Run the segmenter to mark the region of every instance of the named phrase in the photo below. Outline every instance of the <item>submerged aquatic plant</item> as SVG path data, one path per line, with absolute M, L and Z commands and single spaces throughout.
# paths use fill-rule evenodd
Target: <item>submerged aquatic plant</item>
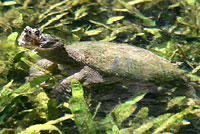
M 169 102 L 165 110 L 171 109 L 178 105 L 179 107 L 184 106 L 185 108 L 185 102 L 187 102 L 188 106 L 180 112 L 174 113 L 166 113 L 157 117 L 149 116 L 149 111 L 147 107 L 141 108 L 134 117 L 129 118 L 135 111 L 137 107 L 137 102 L 143 98 L 146 93 L 139 93 L 127 101 L 123 103 L 119 104 L 111 111 L 106 115 L 105 119 L 99 119 L 95 117 L 92 117 L 92 113 L 90 112 L 89 107 L 83 95 L 83 88 L 77 80 L 72 80 L 72 90 L 73 94 L 72 97 L 66 107 L 70 109 L 73 115 L 66 115 L 63 117 L 59 118 L 54 121 L 48 120 L 50 115 L 54 115 L 58 108 L 57 105 L 49 104 L 50 100 L 43 91 L 42 93 L 39 88 L 30 85 L 37 85 L 35 84 L 31 84 L 32 82 L 25 84 L 16 90 L 9 89 L 13 82 L 8 83 L 4 88 L 1 93 L 0 100 L 1 98 L 1 109 L 0 113 L 1 117 L 1 125 L 4 129 L 5 133 L 6 132 L 11 130 L 7 128 L 13 128 L 12 131 L 17 131 L 23 134 L 32 134 L 36 132 L 45 131 L 52 131 L 54 130 L 60 133 L 68 126 L 56 127 L 55 125 L 66 120 L 73 119 L 80 133 L 120 133 L 124 134 L 133 133 L 137 134 L 142 133 L 149 133 L 172 132 L 178 132 L 180 126 L 189 125 L 191 122 L 184 123 L 183 117 L 187 116 L 186 115 L 198 113 L 197 108 L 194 112 L 192 108 L 195 108 L 195 104 L 193 100 L 188 101 L 185 97 L 181 96 L 174 99 Z M 122 127 L 124 123 L 128 118 L 129 122 L 129 127 Z M 12 124 L 12 122 L 15 123 L 17 128 L 14 128 L 13 127 L 5 124 Z M 22 118 L 19 121 L 15 122 L 16 118 Z M 44 122 L 44 124 L 39 124 L 35 122 L 40 122 Z M 9 118 L 10 120 L 4 121 Z M 13 109 L 15 111 L 13 114 Z M 59 115 L 59 112 L 56 114 Z

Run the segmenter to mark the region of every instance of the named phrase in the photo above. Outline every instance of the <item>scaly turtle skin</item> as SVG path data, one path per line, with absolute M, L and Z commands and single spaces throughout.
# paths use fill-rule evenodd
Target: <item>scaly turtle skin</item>
M 125 44 L 121 44 L 105 42 L 79 42 L 64 46 L 64 44 L 58 39 L 41 33 L 38 29 L 27 26 L 22 33 L 18 39 L 19 45 L 36 51 L 40 56 L 45 58 L 53 62 L 64 65 L 66 68 L 70 68 L 71 75 L 62 81 L 54 90 L 55 92 L 59 92 L 63 94 L 67 91 L 71 91 L 70 90 L 69 84 L 72 78 L 79 80 L 85 86 L 96 84 L 124 83 L 132 83 L 136 82 L 147 83 L 154 83 L 158 84 L 163 83 L 167 84 L 169 83 L 173 83 L 176 85 L 187 85 L 187 78 L 184 71 L 177 68 L 172 64 L 166 60 L 158 56 L 147 50 L 133 46 Z

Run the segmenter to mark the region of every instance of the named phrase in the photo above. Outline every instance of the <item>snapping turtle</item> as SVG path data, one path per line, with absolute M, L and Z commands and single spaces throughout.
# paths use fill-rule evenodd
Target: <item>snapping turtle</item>
M 51 35 L 42 34 L 38 29 L 27 26 L 22 33 L 18 39 L 19 45 L 36 51 L 40 56 L 45 58 L 58 64 L 62 64 L 62 65 L 71 70 L 67 72 L 72 75 L 68 77 L 63 80 L 55 87 L 54 92 L 64 94 L 70 91 L 70 82 L 72 78 L 79 80 L 85 86 L 99 84 L 124 83 L 143 83 L 138 86 L 146 85 L 145 86 L 155 84 L 169 84 L 173 83 L 173 85 L 184 85 L 188 89 L 189 89 L 187 85 L 188 81 L 184 71 L 179 69 L 172 64 L 166 60 L 158 56 L 147 50 L 138 47 L 132 46 L 125 44 L 121 44 L 106 42 L 79 42 L 64 46 L 64 45 L 60 39 L 49 36 Z M 55 95 L 59 98 L 59 96 Z

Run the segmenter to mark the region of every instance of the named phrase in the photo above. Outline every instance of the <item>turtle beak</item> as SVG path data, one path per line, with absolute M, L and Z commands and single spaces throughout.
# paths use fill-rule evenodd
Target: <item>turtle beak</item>
M 18 45 L 32 50 L 32 49 L 36 49 L 34 48 L 38 47 L 38 45 L 32 42 L 30 42 L 28 38 L 30 38 L 25 35 L 27 34 L 23 32 L 19 37 L 18 40 Z

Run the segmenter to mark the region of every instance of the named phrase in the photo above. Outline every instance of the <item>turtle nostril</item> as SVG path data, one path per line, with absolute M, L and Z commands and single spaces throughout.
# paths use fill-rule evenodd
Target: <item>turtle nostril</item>
M 24 28 L 24 32 L 27 33 L 28 33 L 29 30 L 26 28 Z

